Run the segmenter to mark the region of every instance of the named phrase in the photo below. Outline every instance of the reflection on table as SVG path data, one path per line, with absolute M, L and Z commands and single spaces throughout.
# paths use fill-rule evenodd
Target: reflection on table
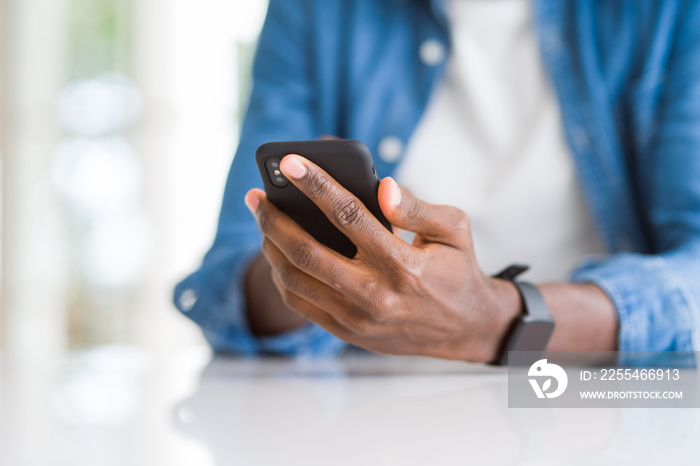
M 501 368 L 419 358 L 404 358 L 355 353 L 339 359 L 211 358 L 206 348 L 159 355 L 128 347 L 106 347 L 69 354 L 50 361 L 17 361 L 4 354 L 1 360 L 0 393 L 0 463 L 14 466 L 35 465 L 288 465 L 441 465 L 696 464 L 700 455 L 700 409 L 511 409 L 507 407 L 507 372 Z

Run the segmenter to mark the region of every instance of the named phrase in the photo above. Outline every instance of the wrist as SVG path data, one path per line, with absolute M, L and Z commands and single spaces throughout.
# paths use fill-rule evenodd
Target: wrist
M 484 347 L 484 353 L 480 359 L 480 362 L 491 362 L 498 358 L 504 340 L 516 319 L 523 314 L 523 306 L 521 296 L 515 284 L 511 281 L 492 277 L 488 277 L 488 283 L 491 298 L 488 313 L 492 317 L 485 336 Z

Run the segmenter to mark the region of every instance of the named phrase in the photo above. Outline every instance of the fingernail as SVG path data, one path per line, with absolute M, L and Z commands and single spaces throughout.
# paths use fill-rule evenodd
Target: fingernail
M 398 206 L 401 202 L 401 191 L 398 185 L 395 180 L 394 181 L 392 177 L 391 182 L 391 189 L 389 203 L 393 206 Z
M 282 170 L 285 175 L 291 178 L 298 179 L 302 178 L 306 173 L 306 168 L 299 159 L 299 157 L 294 155 L 288 155 L 284 157 L 280 165 Z
M 246 205 L 251 212 L 251 213 L 255 214 L 258 208 L 259 204 L 259 197 L 253 193 L 252 192 L 248 192 L 245 197 L 244 201 Z

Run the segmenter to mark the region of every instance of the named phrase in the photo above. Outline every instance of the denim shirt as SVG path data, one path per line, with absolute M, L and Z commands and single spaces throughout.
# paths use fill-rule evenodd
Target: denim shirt
M 613 301 L 619 318 L 619 349 L 625 351 L 700 350 L 700 54 L 700 1 L 535 0 L 534 21 L 543 60 L 561 109 L 564 127 L 585 199 L 609 254 L 584 260 L 572 273 L 571 282 L 591 282 L 600 286 Z M 312 139 L 325 134 L 361 140 L 372 150 L 379 175 L 393 174 L 442 74 L 450 47 L 444 2 L 421 0 L 271 0 L 254 62 L 254 83 L 239 145 L 228 178 L 216 237 L 200 268 L 175 287 L 174 304 L 203 329 L 204 335 L 215 350 L 244 354 L 330 355 L 340 353 L 347 344 L 313 324 L 283 335 L 259 338 L 248 331 L 242 281 L 252 258 L 259 252 L 261 239 L 255 221 L 242 203 L 247 189 L 262 186 L 253 155 L 257 146 L 267 141 Z

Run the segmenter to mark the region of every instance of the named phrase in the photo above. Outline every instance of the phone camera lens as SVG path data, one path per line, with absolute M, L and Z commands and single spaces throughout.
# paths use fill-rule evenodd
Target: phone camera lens
M 269 178 L 273 186 L 280 188 L 285 188 L 289 183 L 289 182 L 279 169 L 280 163 L 280 159 L 272 157 L 265 160 L 265 167 Z

